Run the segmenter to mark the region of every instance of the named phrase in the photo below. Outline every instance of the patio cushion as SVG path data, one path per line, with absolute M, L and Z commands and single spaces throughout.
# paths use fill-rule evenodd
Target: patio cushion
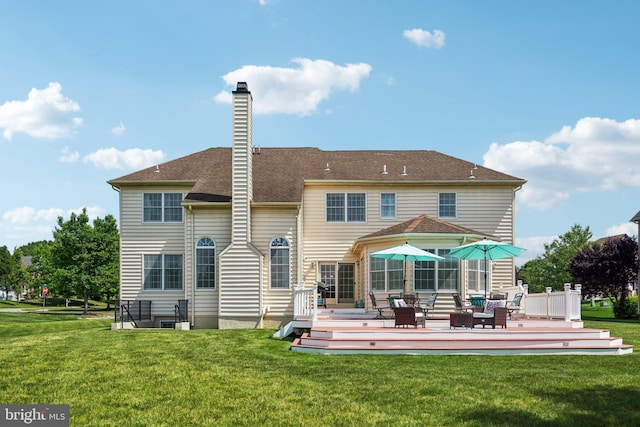
M 484 318 L 489 319 L 493 318 L 494 314 L 493 313 L 489 314 L 489 313 L 480 312 L 478 313 L 473 313 L 473 318 Z
M 394 299 L 394 303 L 396 308 L 403 307 L 407 307 L 407 306 L 406 302 L 402 299 Z
M 484 309 L 484 313 L 492 316 L 496 307 L 505 307 L 506 303 L 506 300 L 490 300 L 486 302 Z

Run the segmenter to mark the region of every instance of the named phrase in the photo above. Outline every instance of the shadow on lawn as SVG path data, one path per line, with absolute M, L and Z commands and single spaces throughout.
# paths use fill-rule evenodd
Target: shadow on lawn
M 553 390 L 540 393 L 540 398 L 544 401 L 548 401 L 550 405 L 561 405 L 560 408 L 538 411 L 546 414 L 545 418 L 520 407 L 507 410 L 501 408 L 493 408 L 489 405 L 482 409 L 467 412 L 466 419 L 471 423 L 478 423 L 484 425 L 535 426 L 635 426 L 640 425 L 640 389 L 627 387 L 612 387 L 582 389 L 578 390 Z

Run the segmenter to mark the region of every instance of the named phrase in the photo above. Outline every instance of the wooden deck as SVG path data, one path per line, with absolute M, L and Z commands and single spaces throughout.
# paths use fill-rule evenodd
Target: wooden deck
M 317 320 L 301 319 L 292 322 L 275 335 L 280 336 L 288 335 L 287 331 L 297 331 L 299 336 L 292 342 L 291 351 L 324 354 L 405 354 L 428 355 L 543 355 L 547 354 L 578 355 L 621 355 L 633 353 L 633 346 L 623 344 L 622 338 L 611 337 L 608 330 L 590 329 L 584 328 L 581 321 L 566 322 L 562 320 L 528 319 L 522 318 L 508 321 L 507 328 L 450 328 L 448 319 L 427 319 L 425 328 L 394 328 L 394 319 L 375 319 L 369 314 L 355 310 L 327 310 L 319 313 Z

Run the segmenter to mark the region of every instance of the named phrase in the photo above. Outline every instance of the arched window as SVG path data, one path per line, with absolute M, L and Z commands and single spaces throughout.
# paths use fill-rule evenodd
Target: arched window
M 271 241 L 270 248 L 270 284 L 271 288 L 280 289 L 288 289 L 290 284 L 290 253 L 289 244 L 287 240 L 283 238 L 276 238 Z
M 196 245 L 196 288 L 203 289 L 214 289 L 216 286 L 216 261 L 215 244 L 212 239 L 206 237 L 199 240 Z

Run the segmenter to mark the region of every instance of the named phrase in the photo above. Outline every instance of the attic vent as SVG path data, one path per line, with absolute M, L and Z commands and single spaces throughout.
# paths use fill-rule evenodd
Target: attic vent
M 407 172 L 406 165 L 404 165 L 403 168 L 402 173 L 399 175 L 403 176 L 407 176 Z
M 326 165 L 324 169 L 325 171 L 329 171 L 331 170 L 329 166 L 329 163 L 326 163 Z
M 387 165 L 385 165 L 387 164 L 383 165 L 383 169 L 382 174 L 386 175 L 387 173 L 388 175 L 387 169 Z
M 468 179 L 475 179 L 476 177 L 474 175 L 474 171 L 472 168 L 470 171 L 470 176 L 469 174 Z
M 161 172 L 160 171 L 159 165 L 156 165 L 154 172 L 157 173 Z

